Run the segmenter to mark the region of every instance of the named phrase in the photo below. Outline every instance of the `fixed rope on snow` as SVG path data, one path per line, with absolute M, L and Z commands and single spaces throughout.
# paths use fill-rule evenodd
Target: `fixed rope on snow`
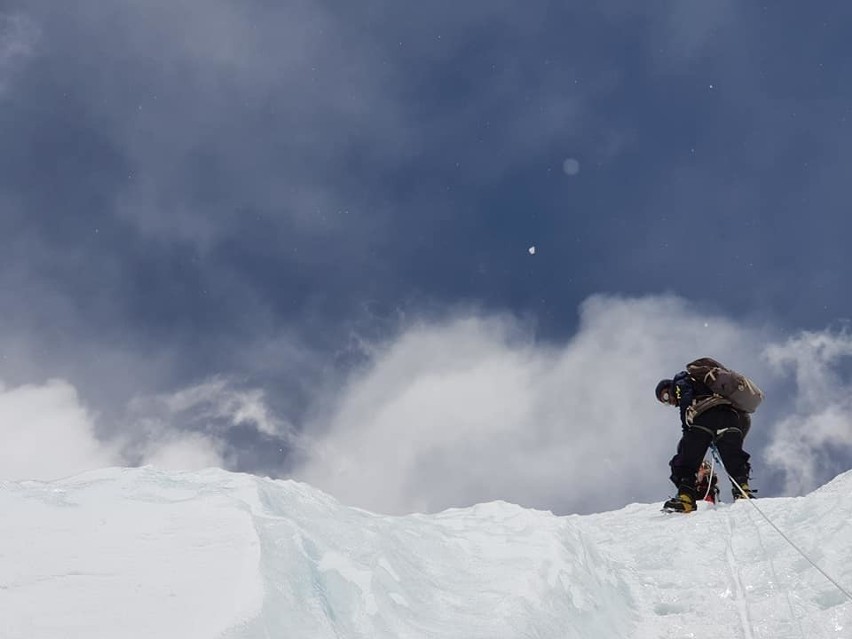
M 731 482 L 740 492 L 743 496 L 784 540 L 795 550 L 812 566 L 817 570 L 843 594 L 852 602 L 852 594 L 827 573 L 804 553 L 784 532 L 780 530 L 758 506 L 750 496 L 728 472 L 723 463 L 719 460 L 718 451 L 714 442 L 710 446 L 713 458 L 725 471 L 725 473 Z

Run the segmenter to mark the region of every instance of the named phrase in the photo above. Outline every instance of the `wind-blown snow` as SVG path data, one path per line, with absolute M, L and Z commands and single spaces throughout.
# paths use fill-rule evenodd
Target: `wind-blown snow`
M 587 638 L 591 639 L 730 638 L 761 639 L 852 637 L 852 601 L 792 548 L 746 501 L 709 507 L 689 515 L 660 514 L 658 504 L 635 504 L 614 512 L 564 518 L 498 501 L 431 515 L 384 516 L 345 506 L 307 485 L 212 470 L 193 473 L 169 473 L 145 468 L 102 470 L 51 483 L 0 482 L 0 636 L 6 639 L 257 638 L 319 639 L 327 637 L 402 638 Z M 759 499 L 759 507 L 792 541 L 848 591 L 852 586 L 852 475 L 850 471 L 805 498 Z

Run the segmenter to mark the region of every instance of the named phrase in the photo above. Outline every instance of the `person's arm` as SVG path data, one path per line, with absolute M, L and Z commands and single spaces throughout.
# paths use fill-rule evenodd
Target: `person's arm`
M 684 429 L 688 428 L 686 416 L 686 411 L 692 404 L 694 397 L 694 390 L 690 376 L 686 371 L 682 371 L 673 377 L 673 383 L 675 390 L 675 396 L 677 400 L 680 413 L 681 422 Z

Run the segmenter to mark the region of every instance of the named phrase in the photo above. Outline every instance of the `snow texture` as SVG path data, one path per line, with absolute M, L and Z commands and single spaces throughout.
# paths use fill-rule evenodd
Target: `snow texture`
M 189 474 L 145 469 L 105 469 L 54 482 L 1 482 L 0 492 L 0 637 L 7 639 L 65 639 L 424 638 L 765 639 L 852 637 L 852 604 L 846 594 L 852 585 L 852 471 L 806 497 L 713 505 L 702 503 L 699 512 L 687 515 L 660 513 L 658 504 L 635 504 L 618 511 L 586 516 L 561 516 L 497 501 L 428 515 L 385 516 L 346 506 L 307 485 L 211 470 Z M 751 507 L 756 504 L 808 557 L 803 557 Z M 843 588 L 830 581 L 807 561 L 814 561 Z

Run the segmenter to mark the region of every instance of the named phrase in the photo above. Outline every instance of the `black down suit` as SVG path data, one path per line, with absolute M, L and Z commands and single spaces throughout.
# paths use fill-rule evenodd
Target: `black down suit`
M 696 474 L 710 444 L 715 443 L 727 471 L 739 485 L 747 484 L 750 470 L 749 454 L 742 449 L 743 441 L 751 425 L 750 415 L 725 404 L 713 406 L 695 415 L 691 413 L 701 401 L 713 396 L 713 392 L 703 384 L 693 379 L 684 371 L 676 375 L 672 381 L 675 399 L 679 408 L 683 433 L 675 455 L 670 461 L 671 473 L 670 479 L 678 488 L 694 492 Z

